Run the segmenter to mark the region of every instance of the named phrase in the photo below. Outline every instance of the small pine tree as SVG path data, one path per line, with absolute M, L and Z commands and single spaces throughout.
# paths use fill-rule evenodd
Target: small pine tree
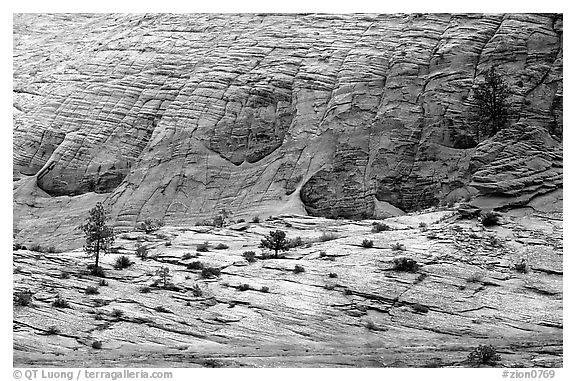
M 158 275 L 163 283 L 163 286 L 165 289 L 171 276 L 170 271 L 171 270 L 167 267 L 161 267 L 156 271 L 156 275 Z
M 507 125 L 510 108 L 508 100 L 512 92 L 502 75 L 497 72 L 494 65 L 484 72 L 484 81 L 479 84 L 473 91 L 474 110 L 476 114 L 478 126 L 477 127 L 477 136 L 484 135 L 493 136 L 499 131 Z
M 261 240 L 260 247 L 261 248 L 269 249 L 274 251 L 274 257 L 278 259 L 278 251 L 287 251 L 289 248 L 289 242 L 286 238 L 286 232 L 279 230 L 271 231 L 268 236 Z
M 101 202 L 98 202 L 95 207 L 90 210 L 86 223 L 80 226 L 80 228 L 85 234 L 86 243 L 84 246 L 84 250 L 87 254 L 95 257 L 95 262 L 94 271 L 98 271 L 100 253 L 105 254 L 110 252 L 110 249 L 115 239 L 115 235 L 113 229 L 106 225 L 107 214 Z

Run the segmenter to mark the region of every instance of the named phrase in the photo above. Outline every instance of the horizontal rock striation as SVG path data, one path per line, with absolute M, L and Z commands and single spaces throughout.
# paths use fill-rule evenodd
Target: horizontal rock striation
M 51 196 L 74 196 L 92 192 L 105 194 L 118 225 L 129 226 L 150 215 L 180 222 L 211 215 L 224 207 L 239 215 L 270 214 L 282 209 L 315 215 L 356 218 L 376 216 L 385 204 L 392 210 L 411 211 L 470 194 L 503 194 L 521 201 L 562 186 L 562 15 L 513 14 L 275 15 L 270 14 L 114 15 L 14 15 L 14 179 L 35 175 L 38 187 Z M 511 121 L 516 137 L 504 132 L 477 144 L 471 122 L 471 88 L 481 80 L 483 71 L 495 64 L 511 87 Z

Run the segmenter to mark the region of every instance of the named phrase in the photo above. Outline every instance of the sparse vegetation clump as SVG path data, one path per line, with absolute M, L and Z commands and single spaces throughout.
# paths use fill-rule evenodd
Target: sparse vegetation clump
M 252 223 L 260 223 L 260 219 L 259 216 L 254 216 L 252 219 Z
M 168 284 L 171 277 L 170 271 L 171 270 L 167 267 L 164 266 L 156 270 L 156 275 L 160 277 L 160 281 L 163 283 L 163 287 L 166 288 Z
M 108 253 L 115 239 L 115 234 L 112 228 L 106 225 L 107 214 L 101 202 L 98 202 L 95 207 L 89 211 L 89 216 L 84 224 L 79 227 L 85 233 L 85 241 L 84 250 L 87 254 L 95 257 L 94 271 L 99 268 L 99 258 L 101 253 L 104 254 Z
M 130 267 L 133 263 L 128 256 L 123 255 L 116 258 L 114 266 L 116 270 L 117 269 L 120 270 Z
M 201 297 L 203 294 L 203 292 L 198 284 L 194 284 L 191 291 L 192 291 L 193 296 L 197 297 Z
M 171 311 L 162 306 L 158 306 L 153 309 L 156 311 L 162 313 L 171 313 Z
M 262 286 L 260 290 L 260 291 L 264 293 L 268 293 L 269 291 L 269 287 L 265 286 Z
M 260 248 L 268 249 L 274 251 L 274 258 L 278 258 L 279 251 L 285 251 L 289 250 L 289 243 L 286 237 L 286 232 L 279 230 L 274 231 L 270 231 L 268 236 L 261 240 Z
M 147 286 L 144 286 L 139 289 L 139 292 L 145 294 L 145 293 L 149 293 L 151 292 L 151 288 Z
M 93 349 L 98 349 L 98 350 L 102 348 L 102 342 L 100 341 L 94 341 L 91 345 Z
M 59 295 L 57 295 L 56 298 L 52 304 L 53 307 L 60 308 L 70 308 L 68 301 L 67 301 Z
M 254 251 L 246 251 L 241 255 L 250 263 L 252 263 L 256 261 L 256 255 Z
M 105 273 L 102 267 L 100 266 L 95 267 L 92 263 L 89 267 L 90 273 L 95 276 L 97 277 L 104 278 L 106 277 Z
M 364 239 L 361 244 L 362 247 L 365 248 L 372 248 L 374 244 L 373 241 L 374 240 Z
M 428 228 L 428 226 L 426 222 L 420 222 L 418 226 L 422 231 L 426 231 Z
M 221 272 L 219 268 L 211 267 L 206 267 L 202 269 L 202 273 L 201 274 L 203 278 L 206 278 L 219 277 Z
M 118 319 L 124 316 L 124 312 L 122 310 L 114 308 L 111 314 L 111 316 Z
M 427 313 L 429 310 L 429 308 L 418 303 L 414 303 L 416 304 L 412 305 L 413 310 L 420 313 Z
M 87 286 L 85 290 L 85 293 L 88 295 L 94 295 L 99 294 L 98 288 L 93 286 Z
M 499 218 L 497 214 L 492 211 L 491 211 L 481 216 L 481 222 L 483 226 L 488 227 L 498 225 L 499 222 Z
M 198 261 L 195 261 L 187 265 L 187 269 L 192 270 L 202 270 L 204 269 L 204 265 L 202 262 Z
M 474 349 L 468 356 L 468 362 L 478 365 L 494 365 L 501 360 L 501 356 L 498 354 L 496 352 L 492 345 L 480 345 Z
M 484 277 L 484 273 L 480 272 L 475 272 L 466 278 L 466 280 L 467 282 L 472 283 L 478 283 L 482 281 Z
M 144 230 L 146 234 L 149 234 L 160 229 L 160 228 L 164 226 L 164 221 L 159 219 L 154 219 L 149 217 L 144 220 L 145 221 L 141 223 L 141 227 L 143 231 Z
M 378 328 L 373 321 L 370 320 L 366 322 L 366 328 L 373 331 L 377 331 L 378 329 Z
M 31 291 L 27 290 L 23 291 L 18 291 L 14 293 L 13 300 L 15 305 L 22 306 L 28 306 L 32 303 L 33 294 Z
M 338 276 L 336 273 L 332 272 L 330 272 L 329 275 L 330 278 L 337 278 Z
M 221 250 L 228 249 L 229 247 L 229 246 L 223 243 L 220 243 L 214 247 L 217 250 Z
M 419 266 L 417 262 L 413 259 L 405 257 L 401 257 L 397 258 L 394 258 L 393 263 L 393 269 L 397 271 L 412 272 L 416 272 L 419 268 Z
M 391 245 L 391 249 L 395 251 L 405 251 L 406 249 L 405 245 L 401 243 L 397 242 L 397 243 Z
M 56 335 L 60 334 L 61 331 L 55 326 L 50 326 L 46 331 L 46 335 Z
M 188 252 L 186 253 L 182 256 L 182 260 L 188 260 L 194 258 L 194 255 Z
M 388 225 L 384 223 L 379 222 L 375 222 L 373 223 L 372 232 L 376 233 L 384 231 L 389 231 L 393 229 Z
M 300 273 L 305 272 L 305 271 L 304 267 L 300 265 L 296 265 L 293 271 L 293 272 L 297 274 Z
M 39 252 L 43 252 L 43 250 L 41 246 L 42 245 L 36 244 L 32 244 L 29 249 L 31 251 Z
M 499 131 L 507 126 L 511 106 L 507 99 L 512 95 L 512 91 L 504 78 L 504 76 L 497 72 L 495 67 L 493 66 L 483 72 L 484 80 L 474 88 L 472 93 L 474 117 L 476 123 L 477 135 L 479 137 L 486 136 L 490 137 L 495 135 Z
M 241 284 L 238 286 L 238 290 L 241 291 L 246 291 L 250 289 L 250 288 L 249 284 Z
M 293 238 L 288 240 L 288 248 L 294 248 L 300 246 L 302 246 L 304 242 L 300 236 Z
M 70 273 L 66 272 L 67 271 L 62 271 L 60 275 L 60 278 L 63 279 L 69 279 L 70 277 Z
M 514 264 L 514 268 L 517 272 L 522 273 L 527 273 L 528 271 L 528 264 L 526 260 L 527 259 L 522 258 L 520 262 Z
M 208 246 L 209 248 L 209 243 L 210 242 L 206 241 L 204 243 L 197 245 L 196 251 L 199 252 L 207 252 L 209 251 Z

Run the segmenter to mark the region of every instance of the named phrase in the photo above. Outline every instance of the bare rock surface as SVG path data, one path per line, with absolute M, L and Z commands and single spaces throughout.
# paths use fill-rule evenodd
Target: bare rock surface
M 105 201 L 118 227 L 131 228 L 146 217 L 162 218 L 174 225 L 204 219 L 224 207 L 239 216 L 291 213 L 350 218 L 387 217 L 476 195 L 485 205 L 526 205 L 536 196 L 562 189 L 563 18 L 555 14 L 265 15 L 250 14 L 236 15 L 118 15 L 14 14 L 14 136 L 15 235 L 21 243 L 41 238 L 64 248 L 73 248 L 79 235 L 71 229 L 97 201 Z M 511 85 L 511 128 L 481 142 L 475 142 L 471 119 L 471 88 L 482 80 L 482 71 L 495 64 Z M 43 225 L 50 216 L 65 218 L 47 228 Z
M 79 250 L 57 253 L 42 253 L 25 250 L 14 250 L 14 291 L 30 290 L 34 295 L 30 306 L 14 306 L 14 366 L 114 367 L 119 366 L 190 367 L 200 366 L 313 367 L 468 367 L 467 354 L 478 345 L 493 345 L 502 358 L 499 367 L 560 367 L 563 363 L 562 217 L 552 212 L 504 213 L 498 226 L 485 228 L 476 219 L 459 219 L 456 209 L 443 209 L 386 219 L 389 230 L 374 233 L 371 221 L 336 220 L 287 214 L 259 223 L 241 223 L 219 228 L 204 226 L 167 226 L 152 234 L 135 231 L 123 233 L 117 239 L 115 253 L 103 257 L 107 286 L 85 270 L 90 260 Z M 286 230 L 288 238 L 302 237 L 303 244 L 286 252 L 284 258 L 246 261 L 241 253 L 251 250 L 264 255 L 258 245 L 263 236 L 276 229 Z M 394 259 L 402 256 L 414 259 L 420 267 L 413 272 L 395 270 Z M 207 278 L 189 265 L 195 261 L 221 270 L 220 276 Z M 125 270 L 112 268 L 117 256 L 127 254 L 134 263 Z M 170 268 L 170 287 L 163 287 L 155 271 L 162 266 Z M 146 261 L 134 256 L 137 243 L 151 248 Z M 57 295 L 69 302 L 69 308 L 59 308 L 52 305 Z M 208 252 L 196 252 L 197 244 L 209 242 Z M 373 240 L 373 248 L 362 248 L 363 239 Z M 96 287 L 98 294 L 86 294 L 87 285 Z M 523 259 L 527 263 L 526 272 L 517 270 Z M 102 349 L 91 348 L 94 341 L 102 342 Z M 304 272 L 294 272 L 295 266 L 303 266 Z

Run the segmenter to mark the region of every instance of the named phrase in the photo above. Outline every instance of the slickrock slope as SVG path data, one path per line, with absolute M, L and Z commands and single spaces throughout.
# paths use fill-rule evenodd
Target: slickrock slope
M 329 220 L 321 218 L 287 215 L 257 224 L 245 223 L 222 228 L 198 227 L 186 228 L 166 227 L 154 234 L 127 231 L 117 241 L 118 253 L 103 257 L 107 286 L 98 286 L 99 279 L 87 274 L 86 265 L 90 262 L 80 251 L 52 254 L 19 250 L 14 252 L 15 291 L 29 290 L 35 294 L 30 306 L 14 306 L 14 366 L 65 366 L 69 367 L 162 366 L 348 367 L 470 367 L 466 356 L 479 345 L 492 345 L 502 358 L 497 367 L 559 367 L 563 365 L 562 277 L 562 214 L 525 211 L 505 214 L 500 227 L 484 228 L 477 220 L 457 220 L 454 210 L 441 210 L 392 218 L 386 221 L 393 230 L 371 233 L 371 221 Z M 260 239 L 272 229 L 284 229 L 290 238 L 301 236 L 305 245 L 290 250 L 283 259 L 270 259 L 247 263 L 241 253 L 257 249 Z M 186 269 L 195 260 L 222 269 L 219 278 L 204 279 L 198 270 Z M 162 266 L 169 267 L 176 290 L 152 286 L 158 277 L 153 274 Z M 393 259 L 402 256 L 413 258 L 421 265 L 416 273 L 393 270 Z M 124 253 L 135 263 L 126 270 L 113 270 L 114 259 Z M 135 257 L 134 250 L 138 241 L 152 248 L 148 261 Z M 51 306 L 57 295 L 69 301 L 69 309 Z M 317 240 L 323 232 L 333 232 L 337 239 L 323 242 Z M 196 252 L 196 245 L 209 240 L 210 252 Z M 524 258 L 529 265 L 526 274 L 514 269 Z M 364 249 L 360 244 L 364 238 L 374 240 L 374 248 Z M 86 295 L 86 286 L 98 287 L 98 294 Z M 391 244 L 403 243 L 405 250 L 393 250 Z M 93 341 L 102 341 L 102 349 L 92 349 Z M 225 243 L 229 248 L 216 250 L 217 243 Z M 294 273 L 295 265 L 303 266 L 304 272 Z M 140 291 L 143 286 L 151 286 L 148 294 Z M 197 285 L 202 295 L 193 292 Z
M 527 203 L 535 196 L 562 187 L 562 16 L 550 14 L 472 15 L 463 14 L 353 15 L 32 15 L 14 15 L 14 160 L 16 232 L 20 241 L 30 243 L 65 203 L 84 204 L 53 232 L 62 239 L 41 236 L 68 248 L 70 226 L 75 226 L 95 201 L 105 199 L 118 226 L 131 227 L 148 215 L 178 224 L 209 216 L 224 207 L 239 215 L 291 213 L 354 218 L 389 216 L 469 196 L 498 197 L 499 205 Z M 512 87 L 512 128 L 476 145 L 471 124 L 471 88 L 490 65 L 496 65 Z M 37 218 L 38 223 L 18 218 L 23 215 Z M 29 206 L 29 196 L 35 198 L 38 208 Z M 70 200 L 81 195 L 82 203 Z

